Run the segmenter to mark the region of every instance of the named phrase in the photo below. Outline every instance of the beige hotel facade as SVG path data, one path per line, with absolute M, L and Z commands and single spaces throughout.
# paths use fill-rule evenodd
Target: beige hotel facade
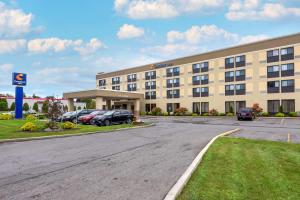
M 121 107 L 123 108 L 137 110 L 148 112 L 155 107 L 160 107 L 163 111 L 172 113 L 176 108 L 183 107 L 187 108 L 190 112 L 202 114 L 208 112 L 212 109 L 226 113 L 233 109 L 236 111 L 242 107 L 251 107 L 255 103 L 259 103 L 265 112 L 274 113 L 279 112 L 281 105 L 284 112 L 295 112 L 300 111 L 300 34 L 285 36 L 209 52 L 147 65 L 106 73 L 99 73 L 96 75 L 97 85 L 97 90 L 110 91 L 126 91 L 132 93 L 139 93 L 144 95 L 138 105 L 140 109 L 134 108 L 130 101 L 118 100 L 111 103 L 117 108 Z M 101 105 L 105 108 L 105 100 Z

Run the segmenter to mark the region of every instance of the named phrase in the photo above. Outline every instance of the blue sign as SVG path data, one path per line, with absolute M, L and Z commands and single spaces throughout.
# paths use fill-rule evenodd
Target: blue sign
M 15 106 L 16 104 L 15 111 L 15 118 L 18 119 L 22 119 L 23 115 L 23 87 L 16 87 L 15 94 Z
M 26 86 L 27 82 L 27 75 L 23 73 L 13 73 L 12 78 L 12 83 L 13 85 L 22 86 Z

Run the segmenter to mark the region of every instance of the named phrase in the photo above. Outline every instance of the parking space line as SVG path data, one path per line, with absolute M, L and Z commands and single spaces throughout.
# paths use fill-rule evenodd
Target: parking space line
M 284 118 L 282 118 L 280 124 L 282 126 L 284 122 Z
M 290 143 L 291 141 L 290 133 L 288 133 L 287 138 L 287 142 Z

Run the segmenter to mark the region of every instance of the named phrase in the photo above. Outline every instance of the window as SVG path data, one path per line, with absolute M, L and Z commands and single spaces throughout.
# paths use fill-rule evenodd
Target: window
M 201 97 L 208 97 L 209 95 L 209 88 L 207 87 L 202 87 L 201 90 Z
M 246 101 L 236 101 L 236 113 L 238 111 L 242 108 L 246 108 Z
M 291 60 L 294 59 L 294 47 L 287 47 L 289 48 L 285 48 L 281 49 L 281 61 Z
M 234 101 L 226 101 L 225 104 L 225 112 L 228 113 L 234 113 L 235 111 L 234 110 L 235 106 L 234 105 Z
M 200 76 L 193 76 L 192 81 L 193 79 L 193 85 L 200 85 L 201 80 L 200 82 Z
M 120 77 L 113 77 L 112 80 L 112 85 L 120 84 Z
M 225 82 L 233 82 L 234 80 L 234 71 L 227 71 L 229 72 L 225 72 Z
M 180 86 L 180 79 L 178 78 L 174 78 L 176 79 L 167 79 L 167 88 L 178 87 Z
M 294 92 L 294 80 L 282 80 L 281 83 L 281 92 L 283 93 Z
M 209 102 L 201 102 L 201 114 L 204 114 L 209 112 Z
M 208 84 L 209 80 L 209 79 L 208 75 L 202 75 L 200 76 L 201 82 L 202 85 L 207 84 Z
M 106 79 L 101 79 L 103 80 L 99 80 L 99 86 L 101 87 L 106 86 Z
M 145 104 L 145 110 L 147 113 L 152 111 L 154 107 L 155 109 L 156 105 L 157 104 Z
M 236 84 L 235 89 L 236 87 L 236 95 L 245 95 L 246 91 L 246 85 L 244 84 Z
M 234 95 L 235 85 L 225 85 L 225 96 Z
M 267 51 L 267 61 L 268 63 L 273 62 L 278 62 L 279 60 L 279 49 L 277 49 L 273 50 Z
M 168 113 L 173 112 L 177 109 L 180 108 L 180 103 L 167 103 L 167 111 Z
M 231 58 L 226 58 L 225 61 L 225 69 L 232 68 L 234 68 L 234 57 L 229 57 Z
M 237 56 L 236 59 L 235 57 L 236 67 L 242 67 L 246 65 L 246 56 L 244 55 L 240 56 Z
M 291 64 L 287 64 L 281 65 L 281 76 L 283 77 L 290 76 L 294 76 L 294 65 L 293 63 Z
M 156 89 L 156 81 L 148 81 L 150 82 L 145 82 L 145 89 L 147 90 L 151 90 Z
M 137 90 L 136 83 L 132 83 L 127 85 L 127 90 L 130 91 L 136 91 Z
M 156 99 L 156 91 L 148 91 L 150 92 L 146 92 L 145 95 L 146 100 L 155 99 Z
M 201 114 L 200 113 L 200 102 L 193 102 L 193 113 Z
M 168 99 L 173 98 L 180 98 L 180 90 L 178 89 L 176 90 L 167 90 L 167 98 L 170 98 Z
M 130 82 L 134 82 L 138 79 L 136 79 L 137 75 L 136 74 L 132 74 L 127 76 L 127 81 Z
M 204 62 L 200 63 L 201 72 L 208 72 L 209 64 L 208 62 Z
M 200 65 L 198 62 L 197 64 L 193 64 L 192 67 L 193 73 L 199 73 L 200 71 Z
M 120 86 L 118 85 L 116 86 L 112 86 L 112 90 L 120 90 Z
M 245 70 L 237 70 L 236 72 L 235 70 L 236 80 L 237 81 L 244 81 L 245 79 Z
M 282 100 L 282 109 L 284 113 L 295 112 L 295 100 L 293 99 L 291 100 Z
M 148 72 L 145 72 L 145 79 L 147 80 L 156 79 L 156 71 L 152 71 Z
M 270 93 L 279 93 L 280 91 L 280 82 L 278 81 L 271 81 L 267 82 L 267 92 Z
M 274 114 L 279 112 L 280 108 L 280 100 L 268 100 L 268 111 L 270 114 Z
M 279 77 L 279 70 L 280 72 L 279 67 L 280 66 L 276 65 L 274 66 L 268 66 L 267 69 L 267 77 L 270 78 Z
M 193 97 L 200 97 L 201 95 L 201 89 L 199 88 L 193 88 Z
M 167 77 L 178 76 L 180 75 L 180 68 L 178 67 L 173 67 L 175 68 L 170 68 L 166 69 Z

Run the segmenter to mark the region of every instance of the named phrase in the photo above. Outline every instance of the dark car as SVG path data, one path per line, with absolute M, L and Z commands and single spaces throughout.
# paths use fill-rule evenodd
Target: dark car
M 243 120 L 247 119 L 251 120 L 255 119 L 255 114 L 251 108 L 241 108 L 237 113 L 237 119 L 239 120 Z
M 94 121 L 97 126 L 108 126 L 114 124 L 120 124 L 125 123 L 129 124 L 132 123 L 134 117 L 132 113 L 130 111 L 126 110 L 111 110 L 113 111 L 109 111 L 102 115 L 97 116 L 93 118 Z
M 94 124 L 94 121 L 92 121 L 95 116 L 96 118 L 96 116 L 105 114 L 108 111 L 102 110 L 97 110 L 99 111 L 95 111 L 87 115 L 82 116 L 78 118 L 79 122 L 83 124 Z
M 77 123 L 79 118 L 82 116 L 90 114 L 96 110 L 88 109 L 90 110 L 85 109 L 84 110 L 71 112 L 66 113 L 56 121 L 63 121 L 61 122 L 69 121 L 73 123 Z

